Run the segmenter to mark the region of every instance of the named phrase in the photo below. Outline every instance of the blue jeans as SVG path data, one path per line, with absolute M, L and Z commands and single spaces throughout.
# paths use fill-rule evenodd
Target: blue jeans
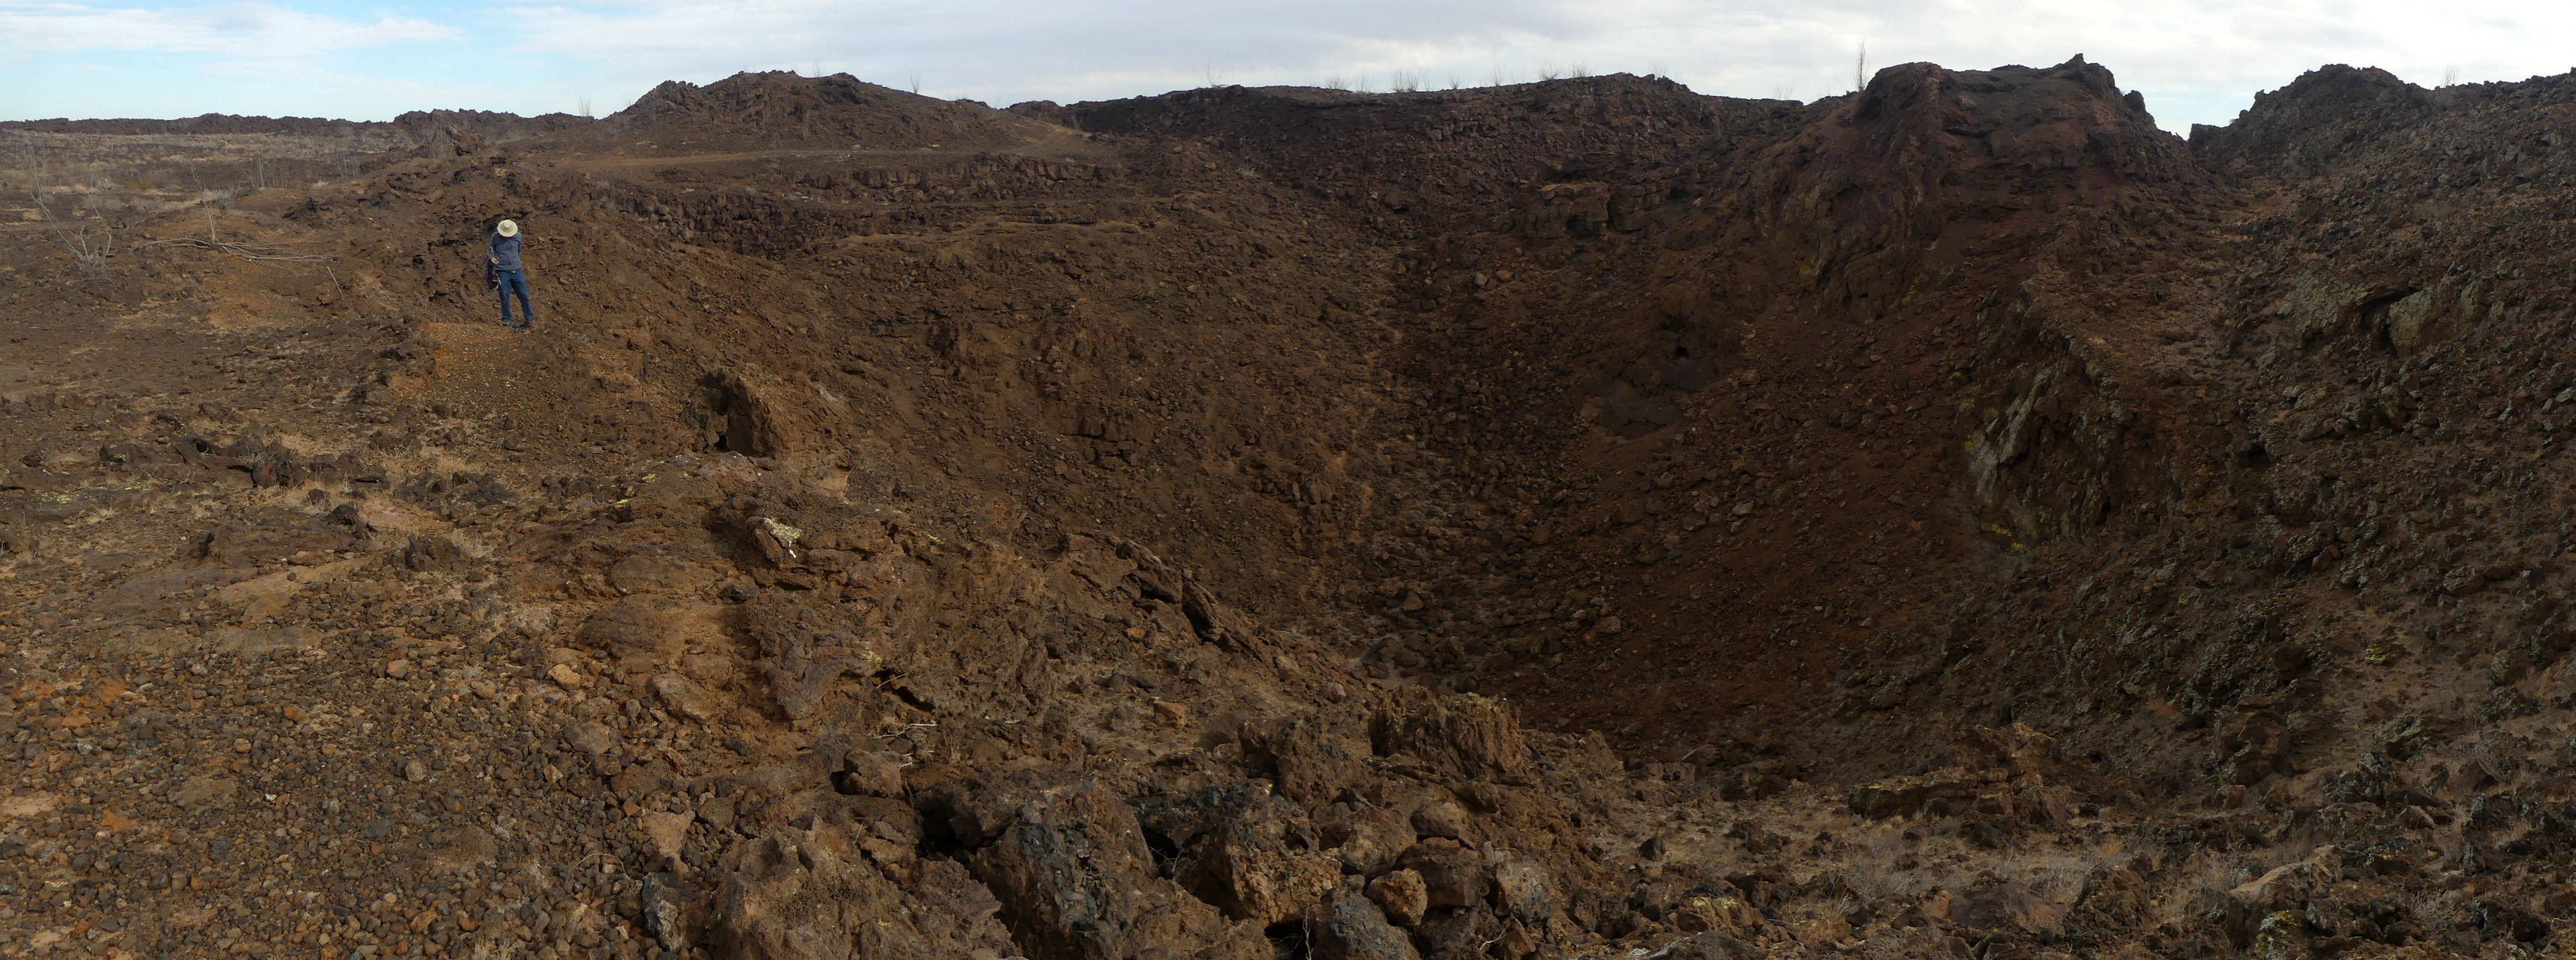
M 510 296 L 514 290 L 519 299 L 523 321 L 513 326 L 523 329 L 533 322 L 533 308 L 529 304 L 524 270 L 503 270 L 496 273 L 503 323 L 510 326 Z

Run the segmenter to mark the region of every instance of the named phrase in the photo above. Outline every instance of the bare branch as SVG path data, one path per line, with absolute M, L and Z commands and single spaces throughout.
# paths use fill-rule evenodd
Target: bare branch
M 333 261 L 333 257 L 326 254 L 308 254 L 294 252 L 291 248 L 279 245 L 253 242 L 225 242 L 187 237 L 147 242 L 133 245 L 135 249 L 163 246 L 176 246 L 210 250 L 254 261 L 271 262 L 321 263 Z
M 21 143 L 22 164 L 28 172 L 28 188 L 39 215 L 47 224 L 77 265 L 95 280 L 106 275 L 106 260 L 112 252 L 114 240 L 113 226 L 107 224 L 91 199 L 84 204 L 101 224 L 102 237 L 93 243 L 88 225 L 83 223 L 76 232 L 65 227 L 63 218 L 56 215 L 46 200 L 43 173 L 43 160 L 32 143 Z

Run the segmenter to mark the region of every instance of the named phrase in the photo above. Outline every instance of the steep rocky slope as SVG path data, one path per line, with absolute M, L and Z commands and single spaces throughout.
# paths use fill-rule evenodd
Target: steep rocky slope
M 1010 111 L 775 73 L 665 89 L 603 122 L 463 116 L 331 145 L 312 130 L 41 127 L 0 133 L 81 160 L 10 171 L 59 200 L 0 230 L 0 453 L 0 714 L 16 779 L 0 797 L 0 917 L 22 950 L 134 955 L 1325 957 L 2511 955 L 2558 949 L 2569 732 L 2558 423 L 2576 380 L 2561 354 L 2568 78 L 2423 91 L 2371 70 L 2320 69 L 2185 143 L 2081 58 L 2049 68 L 1890 67 L 1857 94 L 1810 104 L 1728 100 L 1633 76 L 1400 96 L 1240 87 Z M 483 231 L 503 216 L 527 226 L 539 327 L 494 326 L 478 278 Z M 333 174 L 309 187 L 169 196 L 117 164 L 229 184 L 263 136 Z

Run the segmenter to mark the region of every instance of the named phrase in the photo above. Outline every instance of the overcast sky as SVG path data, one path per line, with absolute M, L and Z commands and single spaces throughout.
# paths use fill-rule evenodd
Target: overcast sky
M 707 83 L 744 69 L 839 73 L 940 97 L 1009 102 L 1116 98 L 1212 84 L 1469 87 L 1583 72 L 1665 74 L 1707 94 L 1808 100 L 1848 92 L 1861 49 L 1870 67 L 1925 60 L 1956 68 L 2058 63 L 2077 52 L 2112 69 L 2169 130 L 2229 122 L 2252 98 L 2324 62 L 2380 66 L 2421 85 L 2515 79 L 2576 69 L 2576 3 L 2331 0 L 2130 3 L 1999 0 L 1312 0 L 1006 3 L 993 0 L 651 0 L 347 4 L 298 2 L 96 3 L 77 0 L 0 0 L 0 118 L 189 116 L 209 112 L 381 119 L 424 107 L 613 113 L 665 78 Z

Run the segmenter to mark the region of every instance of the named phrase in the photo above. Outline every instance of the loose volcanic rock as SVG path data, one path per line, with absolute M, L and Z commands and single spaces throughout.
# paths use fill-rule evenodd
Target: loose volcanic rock
M 845 754 L 843 771 L 835 775 L 835 784 L 844 794 L 861 794 L 885 797 L 901 797 L 905 790 L 901 757 L 884 751 L 854 750 Z
M 1002 903 L 1002 915 L 1022 941 L 1057 955 L 1098 960 L 1131 956 L 1147 943 L 1173 942 L 1226 956 L 1256 956 L 1268 949 L 1255 923 L 1231 928 L 1216 911 L 1152 872 L 1152 860 L 1131 808 L 1094 786 L 1087 785 L 1034 797 L 1004 824 L 979 821 L 973 832 L 992 839 L 972 857 L 975 873 Z
M 1619 75 L 1395 93 L 1217 86 L 1112 102 L 988 107 L 779 72 L 663 87 L 611 119 L 425 111 L 382 123 L 232 119 L 0 122 L 52 172 L 76 171 L 92 213 L 0 236 L 0 755 L 0 941 L 29 956 L 1388 958 L 2362 954 L 2538 952 L 2561 932 L 2568 663 L 2566 436 L 2576 404 L 2562 266 L 2573 76 L 2419 89 L 2379 70 L 2327 67 L 2262 96 L 2232 125 L 2171 137 L 2106 68 L 2082 61 L 1975 71 L 1905 63 L 1814 103 L 1703 96 L 1666 79 Z M 490 323 L 478 238 L 516 219 L 548 321 L 523 331 Z M 113 227 L 115 257 L 63 246 Z
M 1393 870 L 1368 882 L 1366 892 L 1370 900 L 1378 905 L 1387 920 L 1399 925 L 1409 927 L 1419 923 L 1429 906 L 1427 890 L 1422 876 L 1413 869 Z
M 1420 955 L 1404 931 L 1394 926 L 1368 898 L 1347 890 L 1336 890 L 1320 904 L 1307 926 L 1312 932 L 1311 950 L 1319 960 L 1419 960 Z
M 1434 907 L 1466 907 L 1484 902 L 1490 883 L 1490 875 L 1481 853 L 1444 838 L 1431 838 L 1418 843 L 1404 852 L 1399 859 L 1404 869 L 1413 871 L 1421 877 L 1429 904 Z
M 1456 840 L 1466 839 L 1469 820 L 1466 810 L 1453 800 L 1441 798 L 1425 804 L 1411 814 L 1410 821 L 1417 835 L 1423 837 L 1440 837 Z
M 169 801 L 176 806 L 188 809 L 205 809 L 217 807 L 230 802 L 238 790 L 238 782 L 227 778 L 201 776 L 189 779 L 172 790 L 169 795 Z
M 651 683 L 654 693 L 673 714 L 701 721 L 714 720 L 719 713 L 712 699 L 703 691 L 684 677 L 672 674 L 660 674 L 652 678 Z
M 564 745 L 593 756 L 604 754 L 616 747 L 619 739 L 616 733 L 604 724 L 588 721 L 575 721 L 564 726 L 561 736 Z
M 1396 704 L 1370 718 L 1370 738 L 1378 756 L 1408 753 L 1469 779 L 1518 773 L 1526 767 L 1527 747 L 1518 724 L 1504 703 L 1471 696 L 1439 698 L 1418 687 L 1399 688 Z
M 1140 825 L 1156 845 L 1180 850 L 1187 864 L 1172 871 L 1171 878 L 1202 900 L 1220 907 L 1230 919 L 1268 926 L 1297 919 L 1342 877 L 1338 863 L 1317 848 L 1317 834 L 1297 805 L 1270 794 L 1264 783 L 1240 782 L 1210 787 L 1170 803 L 1148 803 L 1140 806 Z

